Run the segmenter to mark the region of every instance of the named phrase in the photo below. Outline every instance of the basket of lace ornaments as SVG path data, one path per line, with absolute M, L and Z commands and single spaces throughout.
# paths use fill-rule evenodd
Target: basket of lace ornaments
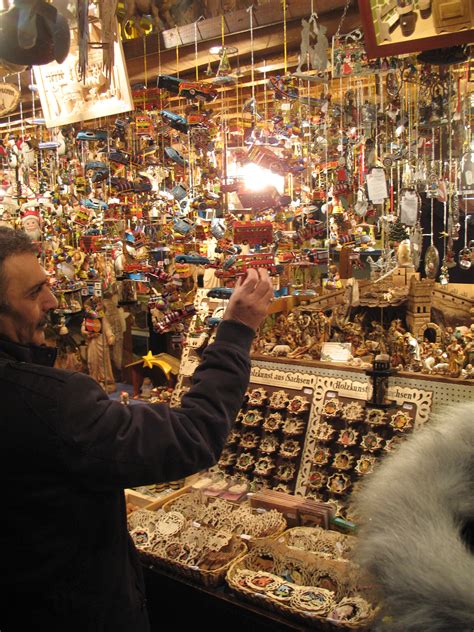
M 143 509 L 134 512 L 128 516 L 128 530 L 142 558 L 152 567 L 163 569 L 208 587 L 215 587 L 224 583 L 225 575 L 231 564 L 248 551 L 247 546 L 241 539 L 222 529 L 216 530 L 203 526 L 198 526 L 178 512 L 166 512 L 162 509 L 152 511 Z
M 283 542 L 286 546 L 313 553 L 319 556 L 337 560 L 348 560 L 357 540 L 355 536 L 344 534 L 333 530 L 329 530 L 317 527 L 295 527 L 287 530 L 278 538 L 278 542 Z
M 315 627 L 319 630 L 351 629 L 368 630 L 377 610 L 370 602 L 369 596 L 362 584 L 355 566 L 345 560 L 333 560 L 300 550 L 287 547 L 284 543 L 270 541 L 255 548 L 232 564 L 226 576 L 227 583 L 239 595 L 267 609 L 302 620 L 306 625 Z
M 220 498 L 207 496 L 198 491 L 192 491 L 163 505 L 164 511 L 177 511 L 182 514 L 188 519 L 212 529 L 223 529 L 229 531 L 245 540 L 251 548 L 263 540 L 276 538 L 287 530 L 287 523 L 283 514 L 274 509 L 267 511 L 251 508 L 248 503 L 236 504 Z

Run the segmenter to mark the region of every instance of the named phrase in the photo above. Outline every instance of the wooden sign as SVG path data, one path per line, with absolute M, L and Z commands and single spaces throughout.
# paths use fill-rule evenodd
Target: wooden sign
M 18 88 L 14 85 L 9 83 L 2 83 L 0 86 L 0 118 L 15 110 L 19 102 L 20 96 L 20 92 Z
M 94 23 L 91 27 L 88 57 L 88 72 L 86 81 L 82 81 L 78 71 L 79 49 L 78 34 L 76 29 L 71 30 L 71 45 L 69 54 L 61 65 L 54 61 L 49 64 L 33 67 L 34 73 L 45 121 L 48 128 L 61 126 L 130 111 L 134 108 L 121 40 L 114 42 L 114 64 L 111 77 L 107 78 L 103 66 L 102 37 L 98 24 Z

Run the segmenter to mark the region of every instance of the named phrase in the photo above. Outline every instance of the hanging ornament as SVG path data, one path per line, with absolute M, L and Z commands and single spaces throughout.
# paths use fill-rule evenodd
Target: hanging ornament
M 459 198 L 457 194 L 452 194 L 450 200 L 451 198 L 451 202 L 450 213 L 448 219 L 448 232 L 453 241 L 459 240 L 460 234 L 460 226 L 459 203 Z
M 397 99 L 401 89 L 402 84 L 402 80 L 400 72 L 396 69 L 389 69 L 388 73 L 387 73 L 385 82 L 387 95 L 393 100 Z
M 440 184 L 439 177 L 437 173 L 431 170 L 427 177 L 427 189 L 426 194 L 427 198 L 432 199 L 438 198 L 441 196 L 441 192 L 439 184 Z
M 398 217 L 394 222 L 390 224 L 388 231 L 388 238 L 390 242 L 395 243 L 400 243 L 408 237 L 408 234 L 406 229 L 400 221 Z
M 313 27 L 315 20 L 313 15 L 307 20 L 303 18 L 301 22 L 302 26 L 300 47 L 300 51 L 298 59 L 298 65 L 295 73 L 300 73 L 305 64 L 310 71 L 311 67 L 311 52 L 313 49 L 313 44 L 309 42 L 314 38 L 314 32 Z
M 473 152 L 469 151 L 464 154 L 461 163 L 461 193 L 465 199 L 470 199 L 474 197 L 474 171 Z
M 448 268 L 452 268 L 456 267 L 456 265 L 454 247 L 453 241 L 451 237 L 448 237 L 446 247 L 446 252 L 444 260 L 444 262 Z
M 228 50 L 225 46 L 221 48 L 220 59 L 219 64 L 217 72 L 217 76 L 228 75 L 232 69 L 228 57 Z
M 469 270 L 471 267 L 473 259 L 473 251 L 468 245 L 467 239 L 468 235 L 468 216 L 466 212 L 465 219 L 465 237 L 464 248 L 461 249 L 458 255 L 458 259 L 459 265 L 462 270 Z
M 212 69 L 210 60 L 209 60 L 207 68 L 205 72 L 203 73 L 207 76 L 210 77 L 214 75 L 214 73 Z
M 442 285 L 447 285 L 449 282 L 449 270 L 445 259 L 444 259 L 440 269 L 439 283 Z
M 368 201 L 367 196 L 363 187 L 360 187 L 357 192 L 357 197 L 356 202 L 354 205 L 354 210 L 359 217 L 364 217 L 367 212 L 368 208 Z
M 399 215 L 401 223 L 407 226 L 415 226 L 419 220 L 421 205 L 421 201 L 418 193 L 414 190 L 406 190 L 401 193 L 400 200 L 400 210 Z
M 303 19 L 301 36 L 300 51 L 298 62 L 298 66 L 296 70 L 296 74 L 301 73 L 303 65 L 306 65 L 308 71 L 312 69 L 324 74 L 328 65 L 328 53 L 329 41 L 326 35 L 327 27 L 317 23 L 317 13 L 312 13 L 308 20 Z M 306 79 L 310 79 L 311 75 L 302 75 Z
M 411 253 L 413 264 L 416 270 L 418 270 L 420 265 L 421 259 L 421 255 L 423 235 L 422 229 L 419 221 L 415 226 L 410 229 L 410 233 Z
M 424 269 L 426 277 L 432 279 L 436 278 L 440 262 L 439 253 L 437 249 L 434 244 L 430 244 L 427 249 L 425 254 L 424 263 Z
M 472 263 L 473 253 L 470 248 L 466 247 L 461 249 L 458 255 L 459 266 L 463 270 L 470 270 Z

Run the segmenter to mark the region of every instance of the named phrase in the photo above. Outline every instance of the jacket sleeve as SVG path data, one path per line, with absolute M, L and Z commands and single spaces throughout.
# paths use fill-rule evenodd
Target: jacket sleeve
M 192 388 L 183 396 L 180 407 L 172 408 L 163 404 L 152 405 L 136 404 L 129 406 L 110 400 L 97 383 L 85 374 L 73 373 L 67 380 L 58 407 L 63 466 L 81 483 L 98 489 L 103 488 L 136 486 L 178 479 L 215 464 L 218 459 L 232 424 L 242 404 L 250 373 L 249 349 L 254 333 L 250 328 L 233 321 L 224 321 L 218 328 L 215 342 L 206 349 L 201 363 L 194 373 Z

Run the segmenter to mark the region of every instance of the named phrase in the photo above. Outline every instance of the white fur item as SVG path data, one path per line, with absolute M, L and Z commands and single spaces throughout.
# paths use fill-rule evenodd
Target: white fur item
M 390 615 L 375 629 L 388 632 L 472 632 L 474 628 L 474 555 L 461 537 L 461 530 L 468 521 L 474 529 L 474 401 L 443 409 L 425 428 L 415 433 L 392 454 L 386 457 L 374 473 L 367 478 L 353 499 L 356 518 L 361 526 L 357 556 L 361 565 L 371 573 L 382 588 L 384 599 L 384 615 Z

